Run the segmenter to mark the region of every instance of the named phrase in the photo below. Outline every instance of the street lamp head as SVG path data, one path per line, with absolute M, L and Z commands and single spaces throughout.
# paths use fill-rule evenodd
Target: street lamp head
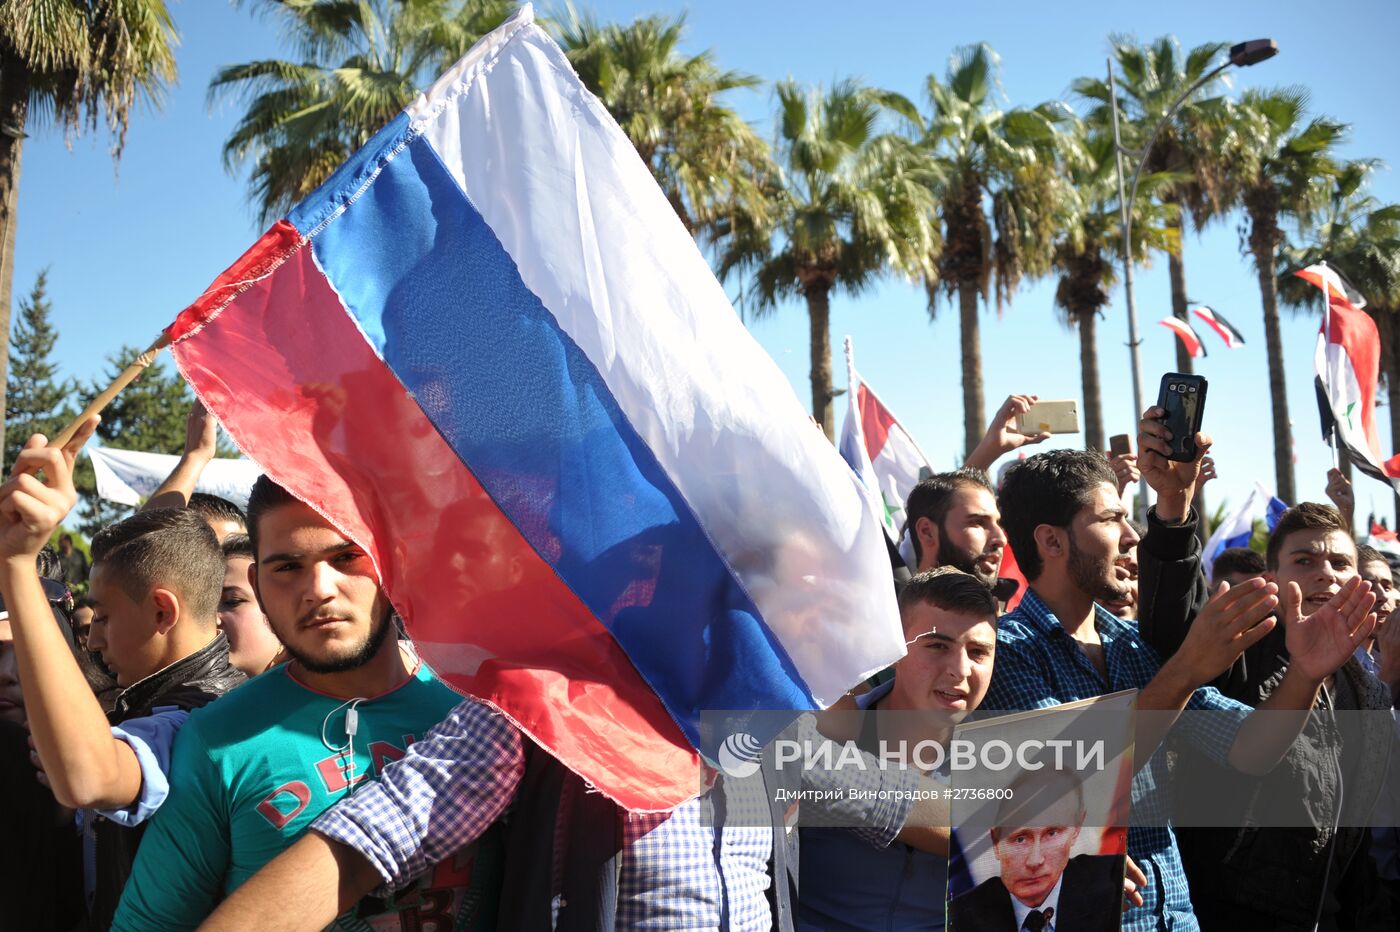
M 1247 41 L 1232 46 L 1229 53 L 1230 62 L 1239 67 L 1251 66 L 1275 56 L 1278 52 L 1278 46 L 1274 40 L 1266 38 Z

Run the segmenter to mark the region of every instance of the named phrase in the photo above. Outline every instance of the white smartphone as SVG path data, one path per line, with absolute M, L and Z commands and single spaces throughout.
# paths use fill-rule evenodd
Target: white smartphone
M 1016 426 L 1018 432 L 1028 435 L 1033 435 L 1045 432 L 1053 434 L 1078 433 L 1080 430 L 1076 400 L 1046 400 L 1037 402 L 1030 407 L 1026 413 L 1018 416 Z

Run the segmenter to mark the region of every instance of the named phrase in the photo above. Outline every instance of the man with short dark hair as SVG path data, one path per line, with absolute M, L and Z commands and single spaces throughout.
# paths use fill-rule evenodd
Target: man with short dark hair
M 1223 549 L 1212 564 L 1211 577 L 1212 586 L 1226 581 L 1231 587 L 1236 586 L 1250 579 L 1262 577 L 1267 570 L 1264 555 L 1246 547 Z
M 912 725 L 916 716 L 866 716 L 857 742 L 865 753 L 879 755 L 879 742 L 938 740 L 946 744 L 954 724 L 980 703 L 991 677 L 995 646 L 996 602 L 989 589 L 977 579 L 949 566 L 916 573 L 900 594 L 899 605 L 909 652 L 894 665 L 894 679 L 856 698 L 856 705 L 862 710 L 933 714 L 938 718 L 931 731 L 929 717 L 917 716 L 917 733 L 903 734 L 900 727 Z M 883 845 L 870 842 L 863 830 L 840 828 L 802 828 L 802 885 L 799 898 L 798 928 L 805 930 L 860 930 L 880 927 L 934 929 L 943 928 L 947 879 L 947 846 L 933 853 L 900 841 Z
M 189 498 L 188 509 L 198 515 L 208 523 L 221 544 L 229 535 L 246 533 L 246 518 L 242 511 L 236 504 L 221 497 L 207 493 L 195 492 Z
M 426 924 L 471 928 L 492 922 L 498 891 L 499 837 L 487 831 L 510 801 L 521 763 L 521 743 L 516 729 L 483 703 L 461 699 L 396 638 L 393 611 L 368 554 L 307 505 L 263 475 L 254 486 L 249 503 L 249 529 L 256 557 L 249 579 L 266 616 L 291 659 L 190 717 L 175 743 L 170 797 L 149 830 L 112 927 L 138 931 L 193 928 L 224 898 L 305 833 L 315 817 L 368 781 L 449 713 L 462 719 L 487 759 L 476 773 L 483 796 L 474 814 L 481 820 L 471 846 L 441 852 L 447 859 L 438 870 L 415 872 L 416 882 L 395 898 L 362 902 L 353 920 L 418 929 Z
M 989 588 L 995 585 L 1006 539 L 1001 527 L 994 491 L 985 473 L 978 469 L 965 468 L 938 474 L 920 481 L 911 491 L 906 504 L 906 530 L 910 537 L 916 562 L 916 571 L 921 572 L 941 566 L 951 566 L 975 577 Z
M 1099 454 L 1064 449 L 1031 457 L 1007 471 L 999 502 L 1009 541 L 1031 586 L 1019 606 L 1000 620 L 996 666 L 984 708 L 1010 711 L 1043 708 L 1125 689 L 1139 689 L 1138 709 L 1168 714 L 1139 718 L 1135 739 L 1136 763 L 1140 770 L 1133 789 L 1134 821 L 1128 832 L 1129 854 L 1154 881 L 1143 892 L 1144 904 L 1124 914 L 1124 928 L 1136 932 L 1165 927 L 1184 930 L 1197 928 L 1174 836 L 1166 821 L 1166 756 L 1155 752 L 1171 725 L 1215 762 L 1256 774 L 1268 772 L 1283 755 L 1303 723 L 1323 680 L 1347 658 L 1371 627 L 1369 586 L 1359 583 L 1345 588 L 1322 610 L 1304 618 L 1297 590 L 1288 593 L 1282 626 L 1300 658 L 1263 707 L 1296 713 L 1269 722 L 1202 684 L 1217 678 L 1245 648 L 1273 630 L 1276 587 L 1257 581 L 1220 594 L 1208 603 L 1173 656 L 1162 663 L 1133 626 L 1095 604 L 1123 592 L 1113 562 L 1139 539 L 1128 524 L 1113 471 Z M 1207 720 L 1176 721 L 1183 708 L 1218 712 Z
M 1376 895 L 1378 880 L 1369 851 L 1369 832 L 1362 828 L 1380 792 L 1394 738 L 1389 715 L 1351 717 L 1355 727 L 1329 724 L 1334 710 L 1387 712 L 1392 704 L 1387 688 L 1353 655 L 1326 677 L 1311 706 L 1327 715 L 1310 717 L 1301 740 L 1288 751 L 1285 764 L 1267 781 L 1254 780 L 1212 763 L 1188 747 L 1181 750 L 1178 793 L 1186 797 L 1209 792 L 1228 811 L 1267 813 L 1280 820 L 1264 827 L 1194 827 L 1180 831 L 1181 851 L 1201 925 L 1206 930 L 1267 927 L 1322 928 L 1353 932 L 1382 927 L 1392 921 L 1383 898 Z M 1362 584 L 1357 571 L 1357 549 L 1346 520 L 1334 507 L 1306 501 L 1285 511 L 1272 532 L 1265 553 L 1267 580 L 1295 594 L 1307 616 L 1321 612 L 1349 586 Z M 1226 695 L 1249 706 L 1263 707 L 1300 662 L 1313 661 L 1317 646 L 1301 647 L 1275 628 L 1248 649 L 1215 683 Z M 1345 774 L 1343 791 L 1337 789 L 1338 773 Z
M 227 644 L 215 624 L 222 558 L 210 527 L 191 513 L 166 509 L 143 512 L 107 528 L 94 537 L 90 597 L 96 611 L 88 640 L 124 687 L 110 716 L 105 715 L 72 653 L 54 624 L 49 598 L 35 570 L 35 557 L 76 501 L 71 469 L 78 451 L 96 427 L 95 417 L 62 449 L 46 447 L 43 436 L 32 436 L 16 461 L 12 478 L 0 488 L 0 587 L 15 635 L 15 645 L 32 738 L 55 797 L 64 805 L 95 810 L 91 823 L 96 865 L 91 917 L 95 929 L 107 926 L 129 873 L 147 819 L 167 797 L 170 741 L 191 710 L 208 703 L 244 678 L 228 664 Z
M 72 535 L 64 533 L 60 538 L 58 548 L 59 563 L 62 568 L 62 581 L 71 587 L 86 585 L 90 569 L 89 562 L 86 556 L 74 546 Z
M 250 571 L 255 560 L 251 538 L 245 533 L 232 533 L 224 539 L 222 546 L 225 562 L 225 571 L 217 621 L 230 643 L 230 662 L 250 677 L 257 676 L 285 660 L 284 649 L 264 614 L 251 587 Z

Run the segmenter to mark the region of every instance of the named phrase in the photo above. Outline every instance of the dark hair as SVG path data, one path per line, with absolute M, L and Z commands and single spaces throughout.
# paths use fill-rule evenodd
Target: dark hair
M 188 509 L 159 508 L 140 512 L 105 528 L 93 537 L 91 546 L 93 567 L 105 566 L 133 601 L 141 602 L 157 584 L 162 584 L 181 595 L 190 618 L 212 624 L 220 601 L 224 571 L 224 559 L 214 532 L 202 517 Z
M 1224 550 L 1216 557 L 1212 567 L 1212 581 L 1219 580 L 1228 574 L 1240 573 L 1253 576 L 1262 574 L 1267 570 L 1264 555 L 1246 547 L 1237 547 Z
M 234 503 L 221 497 L 206 493 L 196 492 L 189 497 L 188 509 L 206 521 L 227 520 L 233 521 L 246 530 L 247 520 L 243 511 Z
M 918 482 L 909 494 L 905 506 L 906 515 L 904 529 L 909 532 L 915 555 L 916 564 L 923 559 L 922 548 L 914 528 L 918 520 L 926 517 L 941 528 L 951 507 L 952 494 L 962 485 L 970 485 L 982 488 L 995 495 L 994 490 L 986 473 L 980 469 L 965 467 L 953 471 L 936 474 Z
M 45 545 L 39 552 L 36 559 L 37 572 L 40 577 L 60 582 L 64 582 L 64 570 L 57 551 L 50 545 Z
M 1313 530 L 1342 532 L 1351 540 L 1351 530 L 1344 518 L 1333 506 L 1312 502 L 1303 502 L 1286 510 L 1269 536 L 1266 552 L 1266 567 L 1274 571 L 1280 566 L 1280 556 L 1286 537 L 1295 532 Z
M 951 566 L 944 566 L 914 574 L 899 595 L 898 602 L 901 614 L 913 605 L 927 603 L 947 611 L 991 619 L 995 625 L 997 614 L 997 603 L 991 591 L 974 577 Z
M 1018 565 L 1028 581 L 1035 581 L 1044 569 L 1035 540 L 1035 529 L 1042 525 L 1068 527 L 1078 511 L 1087 505 L 1096 491 L 1105 483 L 1117 489 L 1115 473 L 1101 453 L 1075 450 L 1055 450 L 1035 455 L 1012 465 L 1004 477 L 998 499 L 1004 529 Z
M 83 596 L 75 601 L 74 606 L 75 611 L 80 608 L 95 608 L 95 603 L 89 596 Z
M 222 550 L 225 560 L 234 557 L 246 557 L 250 559 L 256 558 L 250 535 L 239 533 L 232 533 L 226 536 L 222 544 Z
M 264 514 L 275 508 L 290 504 L 298 504 L 299 500 L 265 474 L 258 477 L 251 490 L 247 510 L 247 529 L 256 561 L 259 536 L 259 524 Z

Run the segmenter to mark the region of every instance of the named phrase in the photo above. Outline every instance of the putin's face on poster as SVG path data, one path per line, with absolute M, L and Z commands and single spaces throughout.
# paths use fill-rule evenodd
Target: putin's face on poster
M 1000 866 L 1000 877 L 1007 890 L 1026 907 L 1035 908 L 1040 907 L 1063 875 L 1078 837 L 1083 816 L 1076 797 L 1071 794 L 1062 797 L 1043 813 L 1042 826 L 992 830 L 993 849 Z

